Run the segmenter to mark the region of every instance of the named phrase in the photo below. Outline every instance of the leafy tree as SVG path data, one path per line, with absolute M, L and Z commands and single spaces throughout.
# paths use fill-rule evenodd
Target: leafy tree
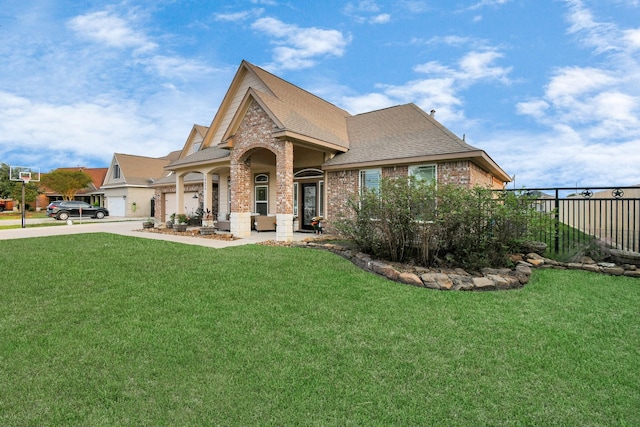
M 73 200 L 78 191 L 88 186 L 92 181 L 91 177 L 82 170 L 70 170 L 58 169 L 46 174 L 41 177 L 41 183 L 52 190 L 61 194 L 64 200 Z
M 22 183 L 17 181 L 10 181 L 10 166 L 4 163 L 0 163 L 0 199 L 13 199 L 20 202 L 22 199 Z M 37 184 L 31 182 L 25 185 L 25 202 L 34 202 L 36 199 L 39 193 Z
M 15 182 L 10 181 L 10 166 L 4 163 L 0 163 L 0 198 L 4 199 L 11 198 L 12 193 L 15 185 Z

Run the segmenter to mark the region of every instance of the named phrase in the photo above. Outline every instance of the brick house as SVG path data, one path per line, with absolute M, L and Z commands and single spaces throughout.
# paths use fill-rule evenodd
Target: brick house
M 272 216 L 277 241 L 291 240 L 294 231 L 310 229 L 313 216 L 323 216 L 329 223 L 348 198 L 365 186 L 376 186 L 381 177 L 413 174 L 442 183 L 456 183 L 467 186 L 477 185 L 500 188 L 511 179 L 483 150 L 468 145 L 435 120 L 433 110 L 429 115 L 412 103 L 362 114 L 354 115 L 244 60 L 240 65 L 222 102 L 203 138 L 198 138 L 192 130 L 178 159 L 167 166 L 171 175 L 156 183 L 156 200 L 175 199 L 175 209 L 156 209 L 158 219 L 165 222 L 171 213 L 185 213 L 187 198 L 194 198 L 217 215 L 219 221 L 229 221 L 229 230 L 239 238 L 249 235 L 256 216 Z
M 55 170 L 75 171 L 80 170 L 91 177 L 91 183 L 85 188 L 78 191 L 75 196 L 75 200 L 83 201 L 95 205 L 104 206 L 104 191 L 102 188 L 103 182 L 107 173 L 107 168 L 66 167 L 68 168 L 58 168 Z M 48 188 L 43 185 L 39 185 L 39 191 L 42 193 L 38 196 L 37 205 L 38 208 L 43 208 L 47 206 L 49 202 L 62 199 L 63 195 Z

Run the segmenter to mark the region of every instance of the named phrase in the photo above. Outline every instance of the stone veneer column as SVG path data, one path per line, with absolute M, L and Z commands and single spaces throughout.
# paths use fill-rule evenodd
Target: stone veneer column
M 231 162 L 231 203 L 230 226 L 230 231 L 234 236 L 241 237 L 250 237 L 251 233 L 251 213 L 250 208 L 251 204 L 249 200 L 250 195 L 251 173 L 251 167 L 244 162 L 245 156 L 238 158 L 233 158 Z
M 184 214 L 184 176 L 176 174 L 176 207 L 175 214 Z
M 276 208 L 276 241 L 293 241 L 293 143 L 290 141 L 281 141 L 281 146 L 276 158 L 277 197 Z

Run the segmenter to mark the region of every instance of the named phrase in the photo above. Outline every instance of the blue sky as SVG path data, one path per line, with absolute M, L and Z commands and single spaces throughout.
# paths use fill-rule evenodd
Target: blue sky
M 436 119 L 469 143 L 484 150 L 510 174 L 516 176 L 516 187 L 640 185 L 640 0 L 464 0 L 336 1 L 250 0 L 244 1 L 132 0 L 128 1 L 0 0 L 0 162 L 40 168 L 44 172 L 61 166 L 107 167 L 114 152 L 158 157 L 182 148 L 193 124 L 209 125 L 241 60 L 247 60 L 355 114 L 411 102 L 428 111 L 436 109 Z

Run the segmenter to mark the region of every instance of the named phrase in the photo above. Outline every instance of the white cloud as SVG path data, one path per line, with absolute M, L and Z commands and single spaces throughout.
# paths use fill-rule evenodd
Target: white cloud
M 139 17 L 130 12 L 120 15 L 114 10 L 79 15 L 67 21 L 52 35 L 30 28 L 12 38 L 0 51 L 6 54 L 11 66 L 3 69 L 12 85 L 0 86 L 0 158 L 41 167 L 44 171 L 59 166 L 108 164 L 114 151 L 151 156 L 161 156 L 181 146 L 195 121 L 206 126 L 211 119 L 211 105 L 221 98 L 234 70 L 219 70 L 197 59 L 185 58 L 174 54 L 149 36 Z M 229 78 L 211 79 L 214 72 Z
M 384 13 L 375 16 L 369 19 L 369 22 L 373 24 L 382 24 L 387 23 L 391 20 L 391 15 Z
M 611 23 L 598 21 L 581 0 L 566 0 L 568 11 L 569 33 L 576 35 L 582 44 L 592 49 L 594 54 L 602 57 L 600 64 L 588 67 L 568 66 L 557 69 L 550 78 L 543 95 L 517 104 L 517 112 L 531 117 L 542 125 L 549 128 L 550 132 L 530 136 L 528 142 L 515 143 L 511 140 L 509 149 L 504 151 L 506 160 L 523 165 L 523 175 L 529 182 L 566 185 L 576 181 L 577 177 L 588 177 L 589 182 L 579 183 L 583 185 L 601 184 L 634 185 L 640 183 L 640 137 L 640 85 L 639 60 L 635 55 L 639 39 L 637 30 L 623 30 Z M 540 165 L 533 161 L 527 162 L 527 158 L 534 158 Z M 491 144 L 500 145 L 495 137 Z
M 633 29 L 629 30 L 624 30 L 624 39 L 626 42 L 626 44 L 630 49 L 635 50 L 640 49 L 640 29 Z
M 479 51 L 469 52 L 459 61 L 460 71 L 459 81 L 469 80 L 473 81 L 482 80 L 497 80 L 503 83 L 509 83 L 508 75 L 511 71 L 511 67 L 501 67 L 493 65 L 496 60 L 502 58 L 503 54 L 494 50 L 487 50 Z
M 496 66 L 495 62 L 504 56 L 495 49 L 488 48 L 478 51 L 471 51 L 464 55 L 454 65 L 445 65 L 438 61 L 431 61 L 414 67 L 415 72 L 427 75 L 427 78 L 412 80 L 400 85 L 378 85 L 379 93 L 373 93 L 343 97 L 339 102 L 344 108 L 353 113 L 360 113 L 406 103 L 415 103 L 426 111 L 437 109 L 438 119 L 449 124 L 465 122 L 468 127 L 471 123 L 465 116 L 463 109 L 464 102 L 461 95 L 462 91 L 474 85 L 495 82 L 506 84 L 510 82 L 509 75 L 511 68 Z
M 609 23 L 597 23 L 590 10 L 586 9 L 580 0 L 567 0 L 569 13 L 567 18 L 570 24 L 570 31 L 579 34 L 581 40 L 586 40 L 587 45 L 594 49 L 594 53 L 605 56 L 600 66 L 583 67 L 569 66 L 557 69 L 553 74 L 545 88 L 544 94 L 540 99 L 518 104 L 518 112 L 532 116 L 539 122 L 548 126 L 559 123 L 574 127 L 575 132 L 581 136 L 587 144 L 598 144 L 600 140 L 619 141 L 640 133 L 640 74 L 637 70 L 640 66 L 640 62 L 629 48 L 633 43 L 635 32 L 626 32 Z M 533 105 L 540 105 L 544 103 L 550 107 L 544 110 L 529 107 Z
M 597 53 L 619 50 L 619 40 L 617 27 L 611 23 L 597 22 L 590 10 L 585 7 L 582 0 L 565 0 L 570 9 L 567 19 L 571 25 L 567 31 L 571 34 L 580 33 L 579 40 L 587 46 L 595 48 Z
M 349 3 L 345 6 L 345 10 L 347 13 L 362 12 L 377 13 L 380 9 L 380 8 L 375 1 L 371 0 L 363 0 L 356 3 Z
M 232 13 L 216 13 L 213 18 L 217 21 L 223 21 L 234 22 L 245 21 L 256 17 L 262 15 L 265 9 L 254 9 Z
M 428 2 L 423 0 L 403 0 L 398 3 L 411 13 L 417 14 L 418 13 L 423 13 L 429 11 L 431 8 Z
M 71 19 L 68 23 L 69 27 L 83 37 L 99 42 L 111 47 L 122 48 L 132 48 L 143 51 L 153 50 L 158 46 L 149 40 L 143 32 L 136 31 L 130 27 L 128 22 L 120 17 L 107 11 L 101 11 L 78 16 Z
M 183 96 L 170 92 L 157 95 L 144 104 L 136 100 L 103 96 L 102 98 L 66 104 L 47 102 L 36 102 L 5 92 L 0 92 L 0 144 L 0 158 L 12 157 L 8 154 L 18 152 L 23 159 L 26 155 L 30 164 L 46 169 L 62 166 L 93 164 L 108 164 L 114 152 L 120 152 L 155 157 L 162 156 L 178 148 L 184 142 L 194 119 L 191 109 L 200 106 L 204 111 L 207 103 L 190 96 Z
M 379 13 L 381 9 L 379 5 L 374 0 L 363 0 L 356 3 L 348 2 L 342 11 L 348 16 L 360 23 L 379 24 L 384 24 L 390 22 L 391 18 L 391 15 L 387 13 Z
M 318 58 L 330 56 L 339 57 L 343 55 L 346 47 L 350 41 L 350 37 L 345 37 L 340 31 L 313 27 L 304 28 L 291 24 L 287 24 L 275 18 L 266 17 L 259 19 L 252 24 L 251 28 L 273 38 L 272 43 L 276 45 L 273 51 L 274 62 L 265 67 L 272 70 L 295 69 L 308 68 L 314 66 Z
M 590 143 L 568 126 L 558 126 L 549 131 L 535 134 L 519 132 L 484 134 L 480 139 L 469 142 L 473 145 L 488 149 L 493 159 L 511 175 L 517 174 L 515 185 L 518 189 L 524 186 L 531 188 L 553 186 L 575 186 L 632 185 L 640 184 L 640 151 L 636 149 L 640 144 L 640 137 L 614 144 L 606 142 Z
M 195 60 L 191 60 L 179 57 L 173 57 L 161 55 L 157 55 L 137 61 L 151 68 L 152 72 L 163 78 L 173 79 L 177 78 L 183 81 L 186 81 L 195 76 L 200 76 L 209 75 L 215 70 L 207 64 Z
M 485 7 L 499 6 L 507 3 L 512 0 L 481 0 L 480 2 L 476 3 L 471 6 L 468 7 L 467 10 L 476 10 Z
M 521 102 L 516 105 L 517 111 L 520 114 L 533 116 L 535 118 L 539 119 L 544 117 L 546 111 L 549 107 L 549 105 L 546 101 L 542 100 L 535 100 L 531 101 Z

